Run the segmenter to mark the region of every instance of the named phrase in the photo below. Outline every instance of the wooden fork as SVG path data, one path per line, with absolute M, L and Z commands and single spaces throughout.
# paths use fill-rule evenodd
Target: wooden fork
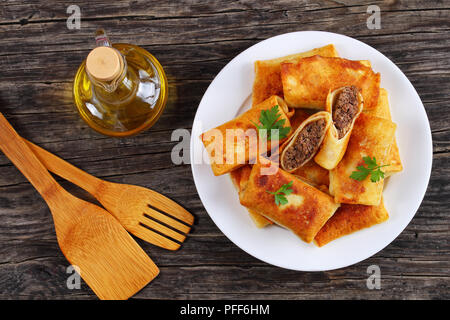
M 46 168 L 56 174 L 82 188 L 91 194 L 112 214 L 116 217 L 126 230 L 138 237 L 148 242 L 169 250 L 176 250 L 185 239 L 194 220 L 193 216 L 178 204 L 166 197 L 152 190 L 142 187 L 131 185 L 108 182 L 95 177 L 83 171 L 36 145 L 24 139 L 27 144 Z
M 95 205 L 77 198 L 70 194 L 57 183 L 18 134 L 14 130 L 0 112 L 0 148 L 32 184 L 42 196 L 47 203 L 53 216 L 58 243 L 64 255 L 71 264 L 79 268 L 81 276 L 97 295 L 100 299 L 127 299 L 141 289 L 149 282 L 158 275 L 159 271 L 157 267 L 142 249 L 117 221 L 105 210 Z

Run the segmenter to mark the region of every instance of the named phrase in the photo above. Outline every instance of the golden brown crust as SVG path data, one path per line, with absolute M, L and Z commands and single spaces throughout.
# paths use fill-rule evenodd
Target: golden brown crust
M 365 113 L 382 118 L 386 119 L 391 120 L 391 116 L 387 90 L 381 87 L 380 91 L 380 95 L 378 103 L 376 108 L 369 110 L 365 111 Z M 393 144 L 391 147 L 387 162 L 390 166 L 386 167 L 384 171 L 388 176 L 394 173 L 402 171 L 403 169 L 398 146 L 395 137 L 394 138 Z
M 292 117 L 290 118 L 291 126 L 293 132 L 308 118 L 312 115 L 312 114 L 311 110 L 305 109 L 293 109 L 294 111 L 294 113 Z
M 388 213 L 385 208 L 382 200 L 381 203 L 377 206 L 356 205 L 348 204 L 342 204 L 340 208 L 336 212 L 325 224 L 317 234 L 314 239 L 316 244 L 320 247 L 338 238 L 352 233 L 359 230 L 370 227 L 376 224 L 386 221 L 389 217 Z
M 291 173 L 303 181 L 310 184 L 315 187 L 319 188 L 325 185 L 328 190 L 329 182 L 329 171 L 323 168 L 317 164 L 312 160 L 311 160 L 305 164 Z
M 252 165 L 246 165 L 230 172 L 230 177 L 233 183 L 237 189 L 239 194 L 244 190 L 247 185 L 250 174 L 252 169 Z M 258 228 L 263 228 L 269 225 L 273 224 L 273 222 L 263 216 L 254 210 L 247 208 L 247 210 L 252 220 Z
M 239 192 L 241 192 L 246 186 L 247 185 L 250 174 L 252 167 L 251 165 L 245 165 L 231 172 L 230 173 L 230 177 L 233 183 Z
M 285 100 L 289 107 L 296 108 L 302 108 L 325 109 L 325 103 L 329 90 L 333 90 L 345 86 L 354 85 L 360 88 L 365 104 L 365 108 L 370 109 L 375 108 L 378 102 L 380 79 L 380 73 L 374 73 L 372 69 L 359 61 L 354 61 L 341 58 L 327 57 L 317 56 L 314 56 L 300 59 L 298 63 L 282 63 L 281 68 L 281 75 L 283 86 L 283 92 Z
M 279 168 L 273 171 L 274 173 L 270 175 L 264 175 L 261 169 L 264 167 L 258 164 L 253 166 L 247 186 L 241 194 L 240 200 L 242 205 L 257 211 L 276 223 L 289 229 L 306 242 L 311 242 L 316 234 L 325 223 L 333 214 L 340 205 L 334 202 L 332 197 L 298 179 L 294 176 Z M 274 196 L 266 191 L 275 192 L 284 184 L 288 184 L 291 180 L 293 183 L 292 188 L 293 192 L 287 196 L 288 204 L 277 206 L 274 200 Z
M 281 79 L 281 71 L 280 66 L 282 62 L 296 62 L 301 58 L 315 55 L 319 55 L 333 57 L 337 57 L 338 55 L 334 45 L 331 44 L 326 46 L 310 50 L 305 52 L 269 60 L 261 60 L 255 62 L 255 78 L 253 86 L 252 99 L 252 104 L 255 105 L 266 99 L 272 95 L 277 95 L 281 97 L 283 96 L 283 89 Z
M 401 160 L 398 145 L 395 138 L 394 137 L 394 141 L 391 147 L 391 149 L 387 160 L 386 163 L 391 165 L 385 168 L 385 170 L 386 176 L 390 176 L 394 173 L 400 172 L 403 170 L 403 166 Z
M 378 102 L 375 108 L 369 109 L 364 109 L 364 112 L 373 116 L 376 116 L 385 119 L 391 120 L 391 116 L 388 99 L 388 94 L 386 89 L 384 88 L 380 88 L 380 92 Z

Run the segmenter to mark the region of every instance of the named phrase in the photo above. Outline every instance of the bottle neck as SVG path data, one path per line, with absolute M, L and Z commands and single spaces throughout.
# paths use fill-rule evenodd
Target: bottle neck
M 127 65 L 126 60 L 122 54 L 116 49 L 112 45 L 104 29 L 101 28 L 96 30 L 95 36 L 96 46 L 89 54 L 86 60 L 86 70 L 89 77 L 94 86 L 101 88 L 107 92 L 111 93 L 115 91 L 120 83 L 125 79 L 127 72 Z
M 100 28 L 96 30 L 95 35 L 96 47 L 105 46 L 111 47 L 111 43 L 108 36 L 103 28 Z

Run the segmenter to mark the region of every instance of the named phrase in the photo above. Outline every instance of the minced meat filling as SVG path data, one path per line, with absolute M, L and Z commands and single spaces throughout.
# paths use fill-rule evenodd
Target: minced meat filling
M 349 130 L 352 122 L 358 111 L 358 88 L 354 86 L 349 87 L 345 87 L 338 95 L 335 101 L 333 108 L 333 114 L 332 116 L 334 124 L 338 132 L 338 138 L 341 139 Z
M 326 124 L 325 120 L 319 119 L 308 124 L 303 128 L 296 138 L 295 142 L 287 149 L 284 155 L 283 160 L 283 165 L 286 170 L 291 170 L 296 168 L 300 166 L 305 160 L 309 158 L 316 153 L 319 147 L 319 143 L 323 135 Z

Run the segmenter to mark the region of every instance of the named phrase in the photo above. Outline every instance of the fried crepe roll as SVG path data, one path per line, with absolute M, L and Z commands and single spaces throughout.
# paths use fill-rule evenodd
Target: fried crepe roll
M 387 164 L 391 164 L 389 166 L 385 168 L 385 176 L 388 177 L 395 173 L 400 172 L 404 169 L 403 168 L 401 160 L 398 146 L 395 138 L 394 136 L 394 141 L 391 147 L 391 149 L 388 157 Z
M 310 184 L 315 187 L 319 188 L 321 191 L 323 187 L 328 193 L 329 183 L 329 171 L 323 168 L 313 161 L 309 161 L 294 171 L 290 172 L 303 181 Z M 311 116 L 313 110 L 305 109 L 295 109 L 295 113 L 290 119 L 291 127 L 294 132 L 305 120 Z M 279 149 L 283 150 L 286 144 L 286 143 Z
M 333 44 L 322 47 L 313 49 L 305 52 L 282 57 L 270 60 L 260 60 L 255 62 L 255 78 L 253 86 L 252 99 L 252 105 L 258 104 L 272 95 L 276 95 L 283 96 L 283 89 L 281 79 L 281 68 L 280 66 L 282 62 L 298 62 L 299 59 L 310 56 L 319 55 L 329 57 L 338 57 L 338 54 Z
M 333 120 L 321 146 L 318 152 L 314 158 L 315 162 L 327 170 L 333 169 L 341 160 L 345 153 L 355 121 L 359 116 L 363 108 L 363 98 L 356 86 L 348 86 L 337 89 L 329 93 L 326 102 L 326 111 L 330 112 Z
M 349 204 L 342 204 L 340 208 L 336 212 L 325 224 L 317 234 L 314 239 L 315 243 L 320 247 L 338 238 L 383 222 L 387 220 L 389 216 L 384 206 L 383 199 L 378 206 L 355 205 Z
M 272 103 L 271 104 L 275 103 L 284 111 L 287 116 L 289 112 L 293 114 L 289 116 L 289 118 L 294 114 L 293 110 L 289 110 L 289 108 L 284 100 L 284 99 L 279 96 L 275 95 L 273 95 L 271 96 L 262 102 L 268 103 Z M 253 108 L 258 105 L 254 105 L 251 107 Z M 260 104 L 262 103 L 257 104 L 259 105 Z
M 290 127 L 290 122 L 284 111 L 284 107 L 280 105 L 282 99 L 276 96 L 272 96 L 256 106 L 234 119 L 222 125 L 208 131 L 200 135 L 200 137 L 208 153 L 214 175 L 218 176 L 227 173 L 244 165 L 261 153 L 267 152 L 271 145 L 276 144 L 276 140 L 268 141 L 266 150 L 258 150 L 259 138 L 258 132 L 255 124 L 259 123 L 262 110 L 266 110 L 270 109 L 274 106 L 278 105 L 279 120 L 285 119 L 284 127 Z M 288 136 L 279 142 L 281 143 L 286 140 Z M 227 138 L 227 131 L 231 138 Z M 227 151 L 227 144 L 230 144 Z
M 325 193 L 328 193 L 329 183 L 329 171 L 323 168 L 313 161 L 309 161 L 305 163 L 305 164 L 291 172 L 291 173 L 304 182 L 309 184 L 322 190 L 326 189 Z M 262 157 L 259 158 L 259 163 L 261 164 L 273 162 L 271 163 L 279 163 L 279 153 L 283 151 L 289 141 L 286 141 L 280 148 L 279 150 L 273 150 L 270 158 L 266 159 Z M 296 109 L 294 117 L 290 119 L 291 121 L 291 126 L 293 130 L 296 130 L 303 121 L 309 117 L 309 113 L 303 113 L 299 115 L 299 111 L 304 111 L 300 109 Z M 301 123 L 295 123 L 299 121 Z
M 301 181 L 291 174 L 279 168 L 274 170 L 273 174 L 267 175 L 263 171 L 263 166 L 256 164 L 252 169 L 247 186 L 241 193 L 240 198 L 241 204 L 260 213 L 277 224 L 289 229 L 306 242 L 311 242 L 319 230 L 334 213 L 340 205 L 333 201 L 333 198 L 319 190 Z M 292 192 L 285 196 L 288 203 L 277 205 L 275 202 L 275 195 L 268 193 L 277 191 L 284 185 L 292 182 Z
M 380 93 L 378 102 L 376 107 L 370 110 L 363 110 L 363 112 L 371 115 L 386 119 L 391 120 L 391 116 L 389 104 L 388 99 L 388 94 L 386 89 L 384 88 L 380 88 Z
M 332 121 L 330 113 L 322 111 L 312 115 L 304 121 L 302 123 L 295 131 L 286 143 L 286 145 L 282 151 L 280 158 L 281 166 L 285 171 L 292 172 L 302 166 L 314 157 L 326 135 Z
M 284 98 L 289 107 L 294 108 L 308 108 L 324 110 L 328 93 L 338 88 L 346 86 L 353 85 L 361 89 L 361 93 L 365 104 L 365 108 L 370 109 L 375 108 L 378 102 L 380 79 L 380 74 L 373 71 L 365 62 L 348 60 L 342 58 L 324 57 L 316 55 L 314 56 L 300 59 L 298 63 L 282 63 L 281 68 L 281 74 Z
M 244 166 L 232 171 L 230 174 L 230 178 L 237 189 L 239 194 L 244 190 L 248 182 L 248 181 L 252 167 L 251 165 L 246 165 Z M 263 228 L 269 225 L 273 224 L 273 222 L 269 220 L 254 210 L 246 208 L 251 218 L 255 225 L 259 228 Z
M 392 145 L 387 162 L 389 166 L 384 169 L 386 177 L 391 175 L 394 173 L 399 172 L 403 170 L 403 168 L 399 152 L 399 149 L 395 137 Z M 365 111 L 366 113 L 386 119 L 391 120 L 391 116 L 388 98 L 388 93 L 386 89 L 382 88 L 380 90 L 380 95 L 377 107 L 373 110 Z
M 334 195 L 335 201 L 341 203 L 372 205 L 379 205 L 381 199 L 384 181 L 382 178 L 377 182 L 372 182 L 369 176 L 362 181 L 353 180 L 350 176 L 354 170 L 355 172 L 358 166 L 365 166 L 363 157 L 370 156 L 371 158 L 375 157 L 378 165 L 382 165 L 387 164 L 388 157 L 394 137 L 396 126 L 392 121 L 376 117 L 361 113 L 354 125 L 353 131 L 349 141 L 345 155 L 336 167 L 330 171 L 330 194 Z

